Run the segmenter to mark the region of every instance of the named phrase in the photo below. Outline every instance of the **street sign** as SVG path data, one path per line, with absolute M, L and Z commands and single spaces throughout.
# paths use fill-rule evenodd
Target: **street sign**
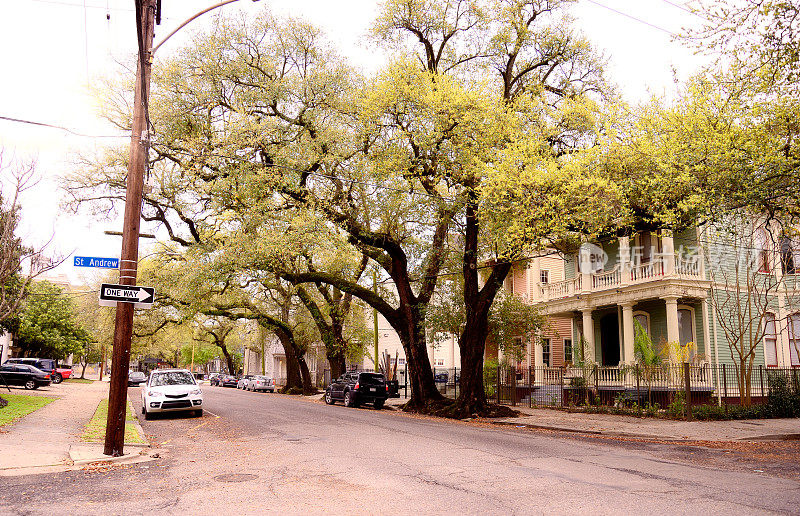
M 118 269 L 119 265 L 119 258 L 84 257 L 80 256 L 74 256 L 74 266 L 79 267 L 90 267 L 112 269 Z
M 111 284 L 102 284 L 99 297 L 99 302 L 100 306 L 116 306 L 118 302 L 133 303 L 135 308 L 151 308 L 154 300 L 154 287 L 130 286 Z

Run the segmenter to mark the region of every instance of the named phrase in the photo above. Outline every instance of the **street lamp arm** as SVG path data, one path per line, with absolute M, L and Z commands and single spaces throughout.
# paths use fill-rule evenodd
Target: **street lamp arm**
M 224 0 L 201 11 L 195 14 L 180 25 L 170 33 L 160 42 L 152 48 L 151 55 L 152 55 L 168 40 L 176 33 L 191 22 L 202 15 L 210 11 L 228 4 L 235 2 L 240 0 Z M 260 0 L 252 0 L 254 3 Z

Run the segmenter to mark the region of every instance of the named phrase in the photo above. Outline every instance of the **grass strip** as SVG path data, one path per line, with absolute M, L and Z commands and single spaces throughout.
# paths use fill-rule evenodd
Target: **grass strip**
M 86 425 L 80 440 L 87 442 L 102 442 L 105 438 L 108 410 L 108 400 L 103 398 L 100 402 L 91 420 Z M 145 442 L 134 423 L 134 417 L 131 408 L 130 403 L 126 403 L 126 417 L 124 442 L 130 444 L 144 444 Z
M 45 406 L 55 399 L 43 396 L 27 395 L 20 395 L 0 393 L 3 398 L 8 401 L 8 405 L 4 408 L 0 408 L 0 427 L 10 425 L 29 414 Z
M 71 378 L 63 380 L 64 383 L 72 383 L 89 384 L 94 382 L 94 380 L 78 378 Z

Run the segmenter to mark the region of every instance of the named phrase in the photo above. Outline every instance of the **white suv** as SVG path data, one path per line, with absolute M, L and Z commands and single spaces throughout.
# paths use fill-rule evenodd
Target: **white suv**
M 202 392 L 191 373 L 184 369 L 166 369 L 152 371 L 145 387 L 141 390 L 142 402 L 142 412 L 147 420 L 154 413 L 181 411 L 192 411 L 199 418 L 203 413 L 203 399 Z

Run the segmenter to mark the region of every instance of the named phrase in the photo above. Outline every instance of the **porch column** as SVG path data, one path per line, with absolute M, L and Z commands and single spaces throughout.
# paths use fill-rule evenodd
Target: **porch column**
M 620 285 L 623 286 L 630 284 L 630 266 L 631 262 L 630 251 L 630 244 L 628 235 L 619 238 L 619 264 L 621 276 L 620 281 Z
M 622 310 L 623 344 L 623 359 L 625 364 L 633 364 L 635 360 L 634 345 L 634 329 L 633 306 L 633 302 L 621 304 Z
M 537 340 L 535 343 L 535 361 L 534 368 L 541 368 L 544 366 L 543 359 L 543 347 L 541 341 Z M 540 372 L 534 372 L 534 379 L 540 379 L 543 373 Z
M 677 302 L 679 298 L 676 296 L 669 296 L 662 298 L 666 304 L 667 335 L 667 343 L 679 342 L 679 330 L 678 315 Z M 670 357 L 672 360 L 674 357 Z
M 583 336 L 587 344 L 587 349 L 584 358 L 584 362 L 595 362 L 595 353 L 594 330 L 592 315 L 592 309 L 589 308 L 581 310 L 583 318 Z
M 662 252 L 663 274 L 668 277 L 674 274 L 675 270 L 675 253 L 673 236 L 671 232 L 665 233 L 662 239 Z
M 529 299 L 535 302 L 540 301 L 542 297 L 541 294 L 541 287 L 543 286 L 540 281 L 540 270 L 541 272 L 540 258 L 537 257 L 532 260 L 529 269 L 528 267 L 529 274 L 531 274 L 533 278 L 528 278 L 528 282 L 529 288 L 533 290 L 529 292 L 528 291 Z

